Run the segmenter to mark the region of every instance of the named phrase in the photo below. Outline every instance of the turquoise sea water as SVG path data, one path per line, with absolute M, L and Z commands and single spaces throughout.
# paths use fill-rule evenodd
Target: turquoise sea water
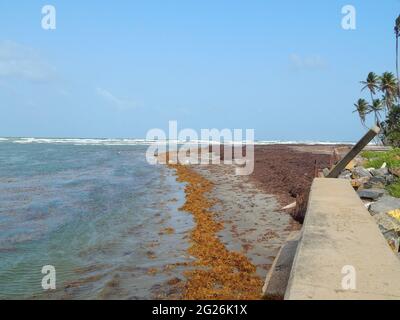
M 193 225 L 190 215 L 178 210 L 184 199 L 183 186 L 175 181 L 174 173 L 164 166 L 153 166 L 148 164 L 145 157 L 147 145 L 131 143 L 91 143 L 87 141 L 45 142 L 16 139 L 0 139 L 0 299 L 29 298 L 50 299 L 54 298 L 77 299 L 125 299 L 150 298 L 162 287 L 164 282 L 181 274 L 179 269 L 166 273 L 161 271 L 168 264 L 187 261 L 185 236 Z M 41 270 L 44 265 L 53 265 L 56 270 L 57 289 L 53 291 L 44 291 L 41 286 L 42 276 Z M 174 228 L 174 234 L 164 234 L 162 230 L 168 227 Z M 150 274 L 149 270 L 155 269 L 161 272 Z

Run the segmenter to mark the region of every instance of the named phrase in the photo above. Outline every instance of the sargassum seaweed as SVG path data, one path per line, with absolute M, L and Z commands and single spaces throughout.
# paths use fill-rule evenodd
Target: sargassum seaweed
M 218 237 L 218 232 L 223 229 L 223 223 L 215 220 L 212 208 L 216 201 L 212 197 L 213 183 L 206 179 L 187 165 L 174 164 L 168 166 L 176 170 L 177 181 L 187 183 L 185 190 L 186 201 L 180 209 L 193 214 L 195 226 L 190 235 L 190 245 L 188 253 L 198 259 L 194 264 L 194 269 L 184 272 L 187 279 L 182 299 L 191 300 L 222 299 L 248 300 L 260 299 L 263 282 L 256 272 L 256 268 L 244 254 L 228 250 Z

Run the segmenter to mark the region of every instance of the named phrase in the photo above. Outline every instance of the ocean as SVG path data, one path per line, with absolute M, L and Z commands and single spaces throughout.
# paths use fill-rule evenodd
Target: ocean
M 186 254 L 187 245 L 186 236 L 194 225 L 190 215 L 177 209 L 184 203 L 184 185 L 176 182 L 173 170 L 161 165 L 149 165 L 145 159 L 146 144 L 139 140 L 63 139 L 1 138 L 0 146 L 0 299 L 148 299 L 156 296 L 163 290 L 165 281 L 181 276 L 182 271 L 179 267 L 163 272 L 166 266 L 183 264 L 192 258 Z M 56 290 L 42 290 L 42 267 L 46 265 L 54 266 L 56 273 Z

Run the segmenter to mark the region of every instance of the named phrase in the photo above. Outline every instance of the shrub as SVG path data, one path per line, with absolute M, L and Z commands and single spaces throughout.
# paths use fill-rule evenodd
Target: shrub
M 366 167 L 379 168 L 385 163 L 386 163 L 389 168 L 400 168 L 400 148 L 395 148 L 391 150 L 386 152 L 384 152 L 364 151 L 362 154 L 363 157 L 367 159 L 367 161 L 365 165 Z

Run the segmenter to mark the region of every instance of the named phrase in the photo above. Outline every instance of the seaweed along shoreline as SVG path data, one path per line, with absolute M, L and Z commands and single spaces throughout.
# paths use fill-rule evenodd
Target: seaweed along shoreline
M 215 185 L 188 166 L 177 164 L 168 164 L 169 167 L 175 169 L 178 181 L 186 183 L 185 192 L 186 200 L 181 210 L 191 213 L 196 224 L 190 235 L 190 245 L 188 253 L 198 259 L 193 264 L 193 269 L 184 272 L 187 279 L 184 289 L 182 298 L 190 300 L 221 299 L 260 299 L 263 281 L 256 272 L 256 268 L 243 253 L 229 251 L 216 234 L 223 229 L 223 222 L 217 221 L 212 208 L 218 200 L 210 196 Z

